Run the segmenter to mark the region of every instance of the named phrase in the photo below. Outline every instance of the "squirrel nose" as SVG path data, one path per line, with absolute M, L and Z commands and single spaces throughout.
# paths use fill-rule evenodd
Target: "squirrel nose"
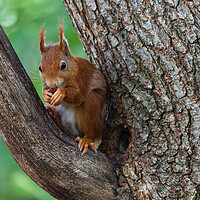
M 47 81 L 46 79 L 46 85 L 47 83 L 48 87 L 52 88 L 56 88 L 56 83 L 53 81 Z

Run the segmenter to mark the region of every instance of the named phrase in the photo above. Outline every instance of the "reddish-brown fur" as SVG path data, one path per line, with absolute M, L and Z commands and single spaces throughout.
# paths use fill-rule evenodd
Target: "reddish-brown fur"
M 59 126 L 64 127 L 60 120 L 61 116 L 55 111 L 56 106 L 60 105 L 61 102 L 65 102 L 68 105 L 73 105 L 75 109 L 75 120 L 78 126 L 80 137 L 75 138 L 79 143 L 79 149 L 85 154 L 89 145 L 92 150 L 95 150 L 101 142 L 102 133 L 104 128 L 104 118 L 105 114 L 104 110 L 106 95 L 106 84 L 103 76 L 99 70 L 94 67 L 94 65 L 85 59 L 73 56 L 70 52 L 67 42 L 63 37 L 63 22 L 59 27 L 59 37 L 60 41 L 58 44 L 46 46 L 44 45 L 45 33 L 45 28 L 43 27 L 40 32 L 41 69 L 42 71 L 41 76 L 43 80 L 43 98 L 47 104 L 47 108 L 55 118 Z M 65 62 L 67 66 L 65 70 L 61 71 L 61 62 Z

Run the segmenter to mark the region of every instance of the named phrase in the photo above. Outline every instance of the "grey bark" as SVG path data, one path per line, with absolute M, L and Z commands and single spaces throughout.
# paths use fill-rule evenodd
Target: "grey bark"
M 178 0 L 105 0 L 63 0 L 65 6 L 77 31 L 90 60 L 103 71 L 109 87 L 110 95 L 108 101 L 111 111 L 109 126 L 113 129 L 124 126 L 128 127 L 132 136 L 122 168 L 125 178 L 120 178 L 119 198 L 152 199 L 200 199 L 199 193 L 200 175 L 200 142 L 199 138 L 200 130 L 200 26 L 200 4 L 199 0 L 182 1 Z
M 12 155 L 19 165 L 36 183 L 53 196 L 58 199 L 95 199 L 97 200 L 114 199 L 116 190 L 116 177 L 110 160 L 100 152 L 96 154 L 89 150 L 85 156 L 81 156 L 81 152 L 78 151 L 77 144 L 58 128 L 45 109 L 35 89 L 7 38 L 3 30 L 0 25 L 0 134 L 10 151 Z

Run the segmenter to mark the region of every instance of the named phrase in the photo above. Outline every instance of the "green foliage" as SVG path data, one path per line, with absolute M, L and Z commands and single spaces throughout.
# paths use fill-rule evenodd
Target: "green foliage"
M 39 76 L 38 66 L 40 62 L 39 41 L 38 34 L 41 27 L 44 23 L 47 30 L 46 37 L 46 44 L 55 43 L 59 41 L 57 29 L 58 27 L 58 22 L 60 19 L 64 19 L 65 31 L 65 36 L 68 40 L 72 54 L 78 56 L 86 58 L 87 57 L 83 50 L 75 30 L 72 25 L 69 17 L 61 0 L 19 0 L 15 1 L 7 0 L 0 0 L 0 22 L 19 57 L 28 74 L 31 78 L 36 89 L 40 96 L 42 92 L 42 83 Z M 0 199 L 5 200 L 50 200 L 54 198 L 44 191 L 31 180 L 19 167 L 10 154 L 0 137 L 0 185 L 1 183 L 0 192 Z

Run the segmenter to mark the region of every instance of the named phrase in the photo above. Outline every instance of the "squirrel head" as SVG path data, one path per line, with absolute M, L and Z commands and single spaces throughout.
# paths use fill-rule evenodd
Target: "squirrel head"
M 46 30 L 44 26 L 41 28 L 39 36 L 39 43 L 41 55 L 41 62 L 39 68 L 42 80 L 45 82 L 48 87 L 53 88 L 61 88 L 65 87 L 66 82 L 71 79 L 76 71 L 76 63 L 70 51 L 67 40 L 65 39 L 63 34 L 64 28 L 63 21 L 59 26 L 58 32 L 59 34 L 59 43 L 53 45 L 49 45 L 45 46 L 44 41 L 45 43 L 45 36 Z

